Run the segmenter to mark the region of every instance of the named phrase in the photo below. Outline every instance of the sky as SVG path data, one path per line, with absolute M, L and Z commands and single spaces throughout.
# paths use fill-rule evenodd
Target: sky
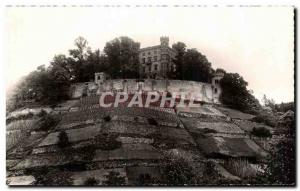
M 85 7 L 30 8 L 12 7 L 5 10 L 5 42 L 6 90 L 10 89 L 21 77 L 36 69 L 36 67 L 43 64 L 48 65 L 56 54 L 68 54 L 68 50 L 74 47 L 74 41 L 79 35 L 87 39 L 91 48 L 103 50 L 105 43 L 119 36 L 128 36 L 134 40 L 140 42 L 142 47 L 158 45 L 160 36 L 168 36 L 170 40 L 170 45 L 179 41 L 184 42 L 188 48 L 195 48 L 207 57 L 212 64 L 213 68 L 222 68 L 229 72 L 239 73 L 249 83 L 248 88 L 253 90 L 255 96 L 260 100 L 264 94 L 273 99 L 278 103 L 292 101 L 294 100 L 294 45 L 293 7 L 287 7 L 193 7 Z

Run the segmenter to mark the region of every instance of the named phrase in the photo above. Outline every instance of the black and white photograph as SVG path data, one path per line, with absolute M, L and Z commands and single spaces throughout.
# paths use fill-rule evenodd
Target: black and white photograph
M 296 8 L 292 6 L 217 6 L 158 4 L 124 5 L 36 5 L 20 6 L 12 4 L 5 7 L 3 25 L 4 37 L 5 98 L 6 111 L 5 115 L 6 127 L 2 128 L 6 138 L 5 154 L 6 187 L 60 187 L 64 186 L 107 187 L 250 187 L 272 186 L 283 187 L 296 187 L 296 109 L 295 98 L 296 70 Z

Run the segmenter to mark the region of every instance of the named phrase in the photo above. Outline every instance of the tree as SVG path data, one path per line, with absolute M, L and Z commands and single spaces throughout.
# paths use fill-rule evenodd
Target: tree
M 183 79 L 182 72 L 183 74 L 183 57 L 186 52 L 186 45 L 182 42 L 178 42 L 174 44 L 173 43 L 172 47 L 177 53 L 177 54 L 174 60 L 173 61 L 175 64 L 176 68 L 175 75 L 175 79 Z
M 79 37 L 75 40 L 74 44 L 76 48 L 74 49 L 69 50 L 69 53 L 71 56 L 68 61 L 68 64 L 70 64 L 72 68 L 73 74 L 74 72 L 74 77 L 73 81 L 78 82 L 83 82 L 87 80 L 84 77 L 84 69 L 83 69 L 85 66 L 87 57 L 87 53 L 88 49 L 89 49 L 87 39 L 86 41 L 83 37 Z
M 262 102 L 264 106 L 269 107 L 273 110 L 275 110 L 275 101 L 272 99 L 267 98 L 267 97 L 264 93 L 263 99 L 262 97 Z
M 261 110 L 262 108 L 259 102 L 252 93 L 254 91 L 248 90 L 248 93 L 246 97 L 245 98 L 246 105 L 246 109 L 244 109 L 244 112 L 253 114 L 257 114 L 261 113 Z
M 68 98 L 70 84 L 76 82 L 83 82 L 93 80 L 95 72 L 99 72 L 108 68 L 105 56 L 101 55 L 99 49 L 93 52 L 88 46 L 87 48 L 88 42 L 82 37 L 78 37 L 74 43 L 77 48 L 69 50 L 71 57 L 61 54 L 55 55 L 53 59 L 50 63 L 49 67 L 42 65 L 22 79 L 20 83 L 16 87 L 10 98 L 7 102 L 9 106 L 8 109 L 11 110 L 24 106 L 25 100 L 34 100 L 41 103 L 48 104 L 54 104 Z
M 256 111 L 260 110 L 260 105 L 257 99 L 247 90 L 247 86 L 248 84 L 239 74 L 235 73 L 225 73 L 223 78 L 222 78 L 220 82 L 222 90 L 221 97 L 221 102 L 233 108 L 243 111 L 251 113 L 258 112 Z
M 64 55 L 62 54 L 58 54 L 60 55 L 55 55 L 52 62 L 51 62 L 49 67 L 49 71 L 53 77 L 59 81 L 63 81 L 66 83 L 72 82 L 74 80 L 75 76 L 75 72 L 73 66 L 72 66 L 70 58 L 68 58 Z
M 275 130 L 279 130 L 280 128 L 289 129 L 283 133 L 280 131 L 281 136 L 283 136 L 277 144 L 275 144 L 271 150 L 266 167 L 264 173 L 260 174 L 257 179 L 258 183 L 280 185 L 295 185 L 296 177 L 296 153 L 295 146 L 296 148 L 295 139 L 296 132 L 295 129 L 295 119 L 293 116 L 292 121 L 288 120 Z
M 46 70 L 45 65 L 41 65 L 37 67 L 37 70 L 40 71 L 45 71 Z
M 221 73 L 225 74 L 227 72 L 225 70 L 221 68 L 217 68 L 215 72 L 216 73 Z
M 286 112 L 290 110 L 295 111 L 295 107 L 294 102 L 283 103 L 283 102 L 279 104 L 275 104 L 275 110 L 279 112 Z
M 108 70 L 109 67 L 107 63 L 107 58 L 103 55 L 100 54 L 100 50 L 98 49 L 97 48 L 94 52 L 89 46 L 88 48 L 88 44 L 87 40 L 82 37 L 78 37 L 75 41 L 74 43 L 76 48 L 74 49 L 69 50 L 71 57 L 65 58 L 65 62 L 68 66 L 70 72 L 71 72 L 72 76 L 71 78 L 72 82 L 85 82 L 90 81 L 94 79 L 94 73 L 96 72 L 100 72 Z
M 88 49 L 87 53 L 87 57 L 85 63 L 82 68 L 83 72 L 82 77 L 85 81 L 89 81 L 94 80 L 94 75 L 96 72 L 100 72 L 107 71 L 109 67 L 107 63 L 107 60 L 105 56 L 100 54 L 100 50 L 98 49 L 94 51 L 93 51 L 90 49 Z
M 29 91 L 24 88 L 27 84 L 25 80 L 26 77 L 23 77 L 10 92 L 8 92 L 6 103 L 6 108 L 7 112 L 10 112 L 15 110 L 16 109 L 24 106 L 24 100 L 26 100 L 28 96 Z
M 109 67 L 107 71 L 113 79 L 114 78 L 138 78 L 139 65 L 139 61 L 138 56 L 140 45 L 138 42 L 134 42 L 133 40 L 128 37 L 119 37 L 107 43 L 104 49 L 105 54 L 106 54 Z
M 64 99 L 67 99 L 68 97 L 69 82 L 64 80 L 58 79 L 54 76 L 51 75 L 51 72 L 46 71 L 44 72 L 40 72 L 36 74 L 36 78 L 32 80 L 30 84 L 31 84 L 32 92 L 36 93 L 35 94 L 35 100 L 50 104 L 58 102 Z
M 62 149 L 70 145 L 69 139 L 66 132 L 65 131 L 61 131 L 58 136 L 58 144 L 57 142 L 58 147 Z
M 272 135 L 269 129 L 268 129 L 264 127 L 254 127 L 251 132 L 251 134 L 252 134 L 258 137 L 272 137 Z
M 204 55 L 203 55 L 195 49 L 188 49 L 184 55 L 183 57 L 182 72 L 182 79 L 184 80 L 188 80 L 204 82 L 210 82 L 210 81 L 212 77 L 212 71 L 211 64 Z
M 295 185 L 296 166 L 295 163 L 295 143 L 293 139 L 287 139 L 280 141 L 273 149 L 270 157 L 269 158 L 268 166 L 265 170 L 265 177 L 268 184 L 273 184 L 282 185 L 287 184 L 291 185 Z
M 206 82 L 210 82 L 210 81 L 212 77 L 213 70 L 211 67 L 211 63 L 207 60 L 206 56 L 202 54 L 195 49 L 186 49 L 186 45 L 182 42 L 178 42 L 174 44 L 173 43 L 172 48 L 178 53 L 173 61 L 175 63 L 176 69 L 175 74 L 173 75 L 168 75 L 176 79 L 184 80 L 188 80 Z
M 68 98 L 68 92 L 70 84 L 68 80 L 61 76 L 63 75 L 58 75 L 58 72 L 52 71 L 52 67 L 47 68 L 47 69 L 43 66 L 39 66 L 38 69 L 32 72 L 23 79 L 16 87 L 14 91 L 13 99 L 15 107 L 14 110 L 18 107 L 23 106 L 26 100 L 34 100 L 41 103 L 46 104 L 53 104 Z
M 76 47 L 76 49 L 73 49 L 69 50 L 70 55 L 75 59 L 82 62 L 84 61 L 87 55 L 86 53 L 88 48 L 87 46 L 88 44 L 87 40 L 80 36 L 81 37 L 79 37 L 75 40 L 74 44 Z

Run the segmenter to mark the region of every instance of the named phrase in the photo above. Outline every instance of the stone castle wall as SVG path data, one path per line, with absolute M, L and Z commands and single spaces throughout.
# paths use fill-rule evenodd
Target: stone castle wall
M 71 97 L 75 99 L 80 97 L 87 96 L 94 94 L 98 94 L 99 96 L 102 92 L 115 91 L 113 92 L 120 91 L 124 91 L 129 93 L 133 93 L 138 91 L 143 92 L 152 91 L 156 91 L 162 93 L 167 91 L 171 93 L 176 92 L 184 93 L 190 96 L 194 96 L 195 100 L 202 101 L 209 103 L 219 103 L 219 97 L 215 95 L 210 83 L 205 83 L 192 81 L 174 80 L 162 80 L 146 79 L 142 81 L 144 82 L 139 82 L 135 79 L 114 79 L 112 80 L 107 80 L 102 83 L 96 84 L 95 82 L 79 83 L 73 85 L 71 89 Z

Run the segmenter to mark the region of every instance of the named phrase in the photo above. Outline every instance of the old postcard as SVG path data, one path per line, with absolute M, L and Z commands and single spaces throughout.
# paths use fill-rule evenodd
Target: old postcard
M 295 8 L 287 6 L 200 6 L 156 5 L 94 5 L 88 6 L 72 5 L 38 5 L 26 6 L 10 5 L 5 8 L 6 103 L 6 184 L 10 186 L 208 186 L 296 186 L 294 76 L 294 30 Z

